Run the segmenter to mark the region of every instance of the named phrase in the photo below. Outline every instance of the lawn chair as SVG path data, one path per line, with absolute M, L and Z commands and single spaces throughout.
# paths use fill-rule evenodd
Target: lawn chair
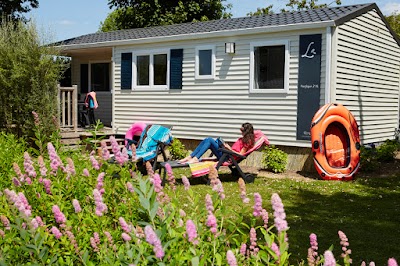
M 254 131 L 255 137 L 255 143 L 251 149 L 250 149 L 243 155 L 227 149 L 223 148 L 218 149 L 223 153 L 219 160 L 216 158 L 200 158 L 200 163 L 188 164 L 182 164 L 177 161 L 172 161 L 164 162 L 160 163 L 160 173 L 163 167 L 165 169 L 165 164 L 168 163 L 173 168 L 191 167 L 192 177 L 198 177 L 203 176 L 209 173 L 210 162 L 212 162 L 215 166 L 217 170 L 222 166 L 226 166 L 230 168 L 232 175 L 242 177 L 246 183 L 253 183 L 255 178 L 253 174 L 243 172 L 239 165 L 240 162 L 244 160 L 254 151 L 258 150 L 264 145 L 269 145 L 269 139 L 259 130 Z M 164 172 L 164 180 L 165 178 L 165 171 Z
M 137 148 L 136 147 L 135 161 L 138 162 L 142 161 L 144 165 L 144 163 L 148 161 L 153 161 L 152 166 L 154 172 L 158 166 L 158 156 L 162 155 L 164 162 L 168 160 L 165 152 L 165 148 L 170 145 L 172 141 L 171 128 L 158 125 L 148 125 L 142 133 Z M 128 151 L 128 155 L 132 156 L 132 151 Z
M 243 172 L 239 165 L 240 162 L 246 159 L 248 155 L 255 151 L 259 149 L 264 145 L 269 145 L 269 141 L 267 137 L 259 130 L 254 131 L 255 137 L 255 142 L 252 148 L 248 150 L 245 154 L 240 154 L 228 149 L 222 148 L 218 149 L 223 153 L 218 162 L 216 166 L 217 171 L 221 166 L 225 166 L 229 167 L 233 175 L 242 177 L 246 183 L 250 183 L 254 182 L 255 177 L 252 173 L 247 173 L 247 174 Z

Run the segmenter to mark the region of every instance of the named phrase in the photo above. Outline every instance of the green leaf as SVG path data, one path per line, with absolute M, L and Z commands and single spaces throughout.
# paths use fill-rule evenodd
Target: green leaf
M 198 266 L 199 264 L 199 258 L 197 255 L 195 258 L 194 256 L 191 260 L 192 266 Z
M 216 255 L 215 253 L 216 263 L 218 265 L 222 265 L 222 257 L 218 252 Z

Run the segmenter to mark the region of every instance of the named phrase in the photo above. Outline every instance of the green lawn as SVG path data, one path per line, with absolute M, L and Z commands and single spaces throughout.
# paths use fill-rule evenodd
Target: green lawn
M 289 176 L 284 178 L 258 177 L 254 183 L 247 185 L 248 196 L 252 199 L 249 205 L 253 204 L 253 193 L 258 192 L 263 198 L 263 207 L 270 213 L 270 224 L 273 220 L 270 200 L 272 193 L 277 192 L 284 203 L 288 222 L 290 228 L 288 232 L 292 265 L 307 257 L 307 250 L 309 246 L 309 234 L 314 233 L 318 236 L 319 252 L 322 253 L 332 245 L 334 246 L 333 253 L 338 260 L 341 252 L 338 235 L 339 230 L 343 231 L 348 237 L 354 265 L 360 265 L 362 261 L 368 262 L 373 261 L 378 265 L 386 265 L 388 258 L 393 257 L 400 259 L 400 177 L 396 176 L 384 178 L 359 178 L 351 182 L 325 181 L 305 178 L 301 179 L 294 179 Z M 220 178 L 223 182 L 226 196 L 224 203 L 228 207 L 237 210 L 242 206 L 237 183 L 229 174 L 220 174 Z M 199 179 L 190 179 L 193 191 L 202 197 L 210 191 L 210 187 L 206 185 Z M 181 170 L 174 172 L 177 179 L 183 174 L 191 175 Z M 179 185 L 178 189 L 183 191 L 183 186 Z M 192 206 L 185 205 L 186 208 L 192 208 Z M 340 264 L 344 263 L 340 259 Z

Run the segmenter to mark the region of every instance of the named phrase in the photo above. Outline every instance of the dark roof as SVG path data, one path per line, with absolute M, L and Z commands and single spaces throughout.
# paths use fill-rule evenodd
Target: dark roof
M 334 21 L 337 26 L 353 18 L 374 8 L 380 12 L 375 4 L 359 4 L 357 5 L 330 7 L 318 9 L 312 9 L 303 11 L 289 12 L 267 15 L 256 16 L 226 19 L 215 20 L 203 22 L 196 22 L 144 28 L 140 28 L 107 32 L 101 32 L 84 35 L 59 42 L 55 45 L 79 45 L 127 40 L 136 40 L 144 38 L 162 37 L 215 32 L 240 30 L 253 28 L 282 26 L 294 24 L 304 24 L 320 22 Z

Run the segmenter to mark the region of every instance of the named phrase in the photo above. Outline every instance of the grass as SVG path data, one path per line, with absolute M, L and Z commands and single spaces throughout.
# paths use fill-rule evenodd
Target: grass
M 333 244 L 335 258 L 339 259 L 341 252 L 340 241 L 338 235 L 339 230 L 343 231 L 348 237 L 354 265 L 360 265 L 362 261 L 368 262 L 373 261 L 378 265 L 386 265 L 388 258 L 400 256 L 400 176 L 395 176 L 384 178 L 359 178 L 351 182 L 341 182 L 317 180 L 308 178 L 300 179 L 294 179 L 289 177 L 283 178 L 258 177 L 254 184 L 247 184 L 247 195 L 252 199 L 253 193 L 258 192 L 263 198 L 263 207 L 270 213 L 270 224 L 273 223 L 273 218 L 270 200 L 272 193 L 278 193 L 282 199 L 290 228 L 288 232 L 291 257 L 291 263 L 296 265 L 302 260 L 306 260 L 310 234 L 314 233 L 318 236 L 319 252 L 322 253 Z M 226 198 L 224 202 L 226 207 L 236 211 L 243 206 L 239 194 L 237 182 L 228 174 L 221 174 L 220 178 L 223 182 Z M 210 191 L 210 187 L 198 179 L 190 179 L 192 184 L 191 189 L 202 198 Z M 183 173 L 190 177 L 190 173 L 179 171 L 173 171 L 178 179 Z M 183 203 L 185 199 L 183 191 L 181 199 Z M 195 206 L 189 206 L 184 204 L 184 208 L 192 208 Z M 182 184 L 178 189 L 183 190 Z

